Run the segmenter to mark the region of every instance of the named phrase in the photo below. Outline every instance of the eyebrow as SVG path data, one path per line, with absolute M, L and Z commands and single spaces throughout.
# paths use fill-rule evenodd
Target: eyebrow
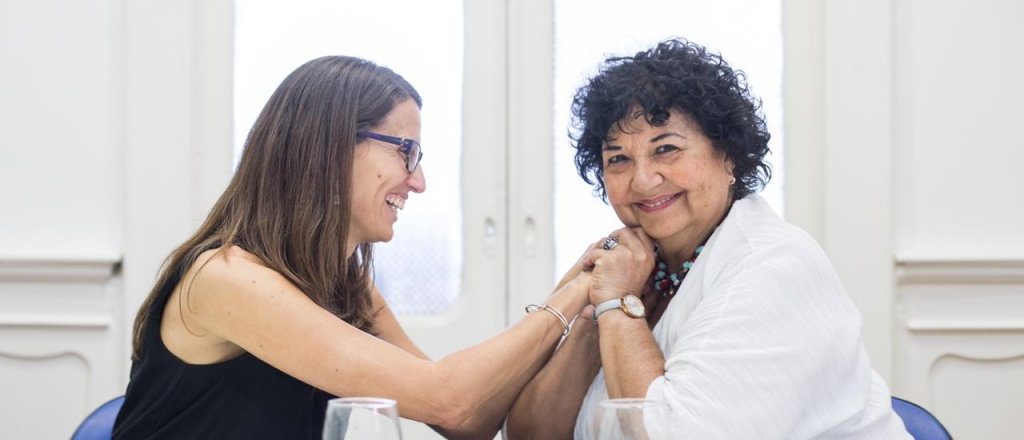
M 650 139 L 649 143 L 654 143 L 664 139 L 668 137 L 675 136 L 681 138 L 685 140 L 687 138 L 686 137 L 674 132 L 667 132 L 654 137 Z
M 655 143 L 666 138 L 675 136 L 684 140 L 688 139 L 686 137 L 680 134 L 673 132 L 668 132 L 656 136 L 650 139 L 648 143 Z M 618 151 L 622 150 L 622 146 L 612 145 L 605 145 L 602 149 L 602 151 Z

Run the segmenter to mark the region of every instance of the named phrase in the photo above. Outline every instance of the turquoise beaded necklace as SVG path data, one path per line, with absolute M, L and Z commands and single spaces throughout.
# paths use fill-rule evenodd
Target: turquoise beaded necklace
M 688 260 L 683 262 L 679 270 L 669 276 L 667 273 L 667 265 L 662 258 L 660 250 L 656 247 L 655 249 L 657 257 L 653 283 L 655 291 L 661 293 L 663 297 L 671 297 L 676 293 L 684 278 L 694 265 L 697 258 L 701 254 L 714 231 L 714 228 L 712 231 L 695 250 L 694 255 Z M 731 210 L 731 202 L 725 213 L 719 221 L 715 228 L 721 225 Z
M 667 265 L 659 254 L 657 261 L 654 277 L 653 285 L 656 292 L 661 292 L 663 297 L 670 297 L 675 294 L 682 281 L 693 266 L 696 260 L 703 250 L 705 246 L 702 244 L 696 248 L 695 252 L 692 258 L 683 262 L 679 270 L 671 275 L 667 274 Z

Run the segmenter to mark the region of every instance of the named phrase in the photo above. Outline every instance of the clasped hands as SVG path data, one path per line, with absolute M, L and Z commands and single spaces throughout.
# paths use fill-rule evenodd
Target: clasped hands
M 655 294 L 649 283 L 656 261 L 654 241 L 640 228 L 636 228 L 623 228 L 612 232 L 607 237 L 616 240 L 618 245 L 606 246 L 606 238 L 602 238 L 590 246 L 573 267 L 563 278 L 559 285 L 563 285 L 570 281 L 589 283 L 588 293 L 589 305 L 581 313 L 581 318 L 589 319 L 593 317 L 594 307 L 606 301 L 621 298 L 627 295 L 634 295 L 642 299 L 647 310 L 652 310 L 661 296 Z

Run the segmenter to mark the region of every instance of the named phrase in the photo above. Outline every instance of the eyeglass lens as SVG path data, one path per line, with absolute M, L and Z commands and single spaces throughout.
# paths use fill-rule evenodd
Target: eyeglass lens
M 411 173 L 415 172 L 422 157 L 421 147 L 419 143 L 414 141 L 408 141 L 408 147 L 406 159 L 407 161 L 407 170 Z

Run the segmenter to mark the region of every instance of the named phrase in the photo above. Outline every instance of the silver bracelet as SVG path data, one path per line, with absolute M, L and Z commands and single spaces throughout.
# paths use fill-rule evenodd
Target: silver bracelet
M 531 304 L 524 307 L 527 313 L 533 312 L 539 310 L 543 310 L 547 311 L 551 313 L 563 324 L 564 328 L 563 337 L 569 334 L 570 328 L 569 323 L 562 313 L 555 308 L 549 305 L 545 304 L 541 305 L 535 304 Z

